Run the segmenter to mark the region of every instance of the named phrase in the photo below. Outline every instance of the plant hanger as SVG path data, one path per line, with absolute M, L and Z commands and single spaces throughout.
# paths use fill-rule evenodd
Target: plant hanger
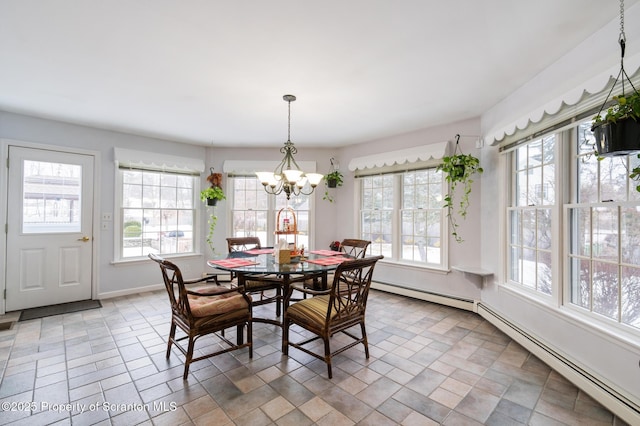
M 599 116 L 606 105 L 609 98 L 619 80 L 621 81 L 622 91 L 622 96 L 625 96 L 625 78 L 633 90 L 633 92 L 638 92 L 633 83 L 627 74 L 624 68 L 624 60 L 626 45 L 626 35 L 624 31 L 624 0 L 620 0 L 620 33 L 618 42 L 620 46 L 621 55 L 620 62 L 620 69 L 610 90 L 606 97 L 604 102 L 597 114 Z
M 640 94 L 627 74 L 624 68 L 624 58 L 626 47 L 626 36 L 624 30 L 624 0 L 620 0 L 620 31 L 619 40 L 621 56 L 620 61 L 620 70 L 606 97 L 604 102 L 597 114 L 593 119 L 592 131 L 594 136 L 598 157 L 625 155 L 635 152 L 640 151 Z M 609 98 L 620 80 L 622 91 L 620 95 Z M 633 89 L 631 94 L 625 95 L 626 83 Z M 603 111 L 608 104 L 610 105 L 604 114 Z

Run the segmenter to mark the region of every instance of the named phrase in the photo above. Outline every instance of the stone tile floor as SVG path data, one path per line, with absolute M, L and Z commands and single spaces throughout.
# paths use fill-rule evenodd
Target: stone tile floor
M 325 364 L 293 348 L 287 358 L 280 353 L 280 328 L 258 322 L 254 326 L 254 357 L 249 359 L 247 350 L 237 351 L 194 363 L 187 381 L 182 381 L 182 355 L 175 350 L 169 360 L 164 359 L 170 314 L 164 290 L 105 300 L 103 308 L 16 323 L 8 330 L 0 331 L 0 424 L 147 425 L 385 425 L 622 425 L 626 424 L 474 313 L 376 291 L 371 292 L 366 316 L 371 356 L 366 361 L 361 344 L 334 359 L 334 378 L 328 381 Z M 213 336 L 200 339 L 199 350 L 206 351 L 217 344 Z M 269 315 L 274 305 L 257 306 L 253 316 Z M 292 329 L 291 340 L 301 337 Z

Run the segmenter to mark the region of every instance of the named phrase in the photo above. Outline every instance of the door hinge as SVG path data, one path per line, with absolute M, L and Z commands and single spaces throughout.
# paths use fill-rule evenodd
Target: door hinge
M 7 291 L 8 290 L 4 289 L 3 294 L 3 299 L 6 300 L 6 295 Z

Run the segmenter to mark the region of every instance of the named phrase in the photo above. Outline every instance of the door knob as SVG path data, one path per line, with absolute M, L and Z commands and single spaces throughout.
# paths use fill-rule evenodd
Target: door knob
M 78 241 L 88 242 L 90 239 L 90 238 L 86 236 L 82 236 L 84 237 L 78 239 Z

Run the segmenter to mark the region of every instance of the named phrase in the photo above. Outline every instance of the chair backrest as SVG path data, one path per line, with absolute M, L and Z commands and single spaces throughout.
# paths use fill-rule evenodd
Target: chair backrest
M 328 323 L 341 322 L 355 320 L 364 315 L 374 267 L 378 260 L 382 259 L 385 256 L 378 256 L 346 261 L 340 264 L 335 272 L 330 295 L 329 307 L 326 319 Z
M 237 252 L 249 250 L 254 249 L 260 249 L 261 247 L 260 239 L 257 237 L 227 237 L 228 251 L 229 253 L 233 252 Z
M 148 257 L 159 265 L 161 270 L 164 282 L 170 301 L 173 313 L 189 321 L 192 319 L 192 316 L 186 290 L 181 272 L 177 265 L 163 258 L 152 253 L 149 253 Z
M 350 256 L 357 258 L 365 258 L 366 254 L 366 250 L 371 243 L 372 242 L 368 240 L 352 239 L 344 239 L 341 243 L 340 251 L 345 253 Z

